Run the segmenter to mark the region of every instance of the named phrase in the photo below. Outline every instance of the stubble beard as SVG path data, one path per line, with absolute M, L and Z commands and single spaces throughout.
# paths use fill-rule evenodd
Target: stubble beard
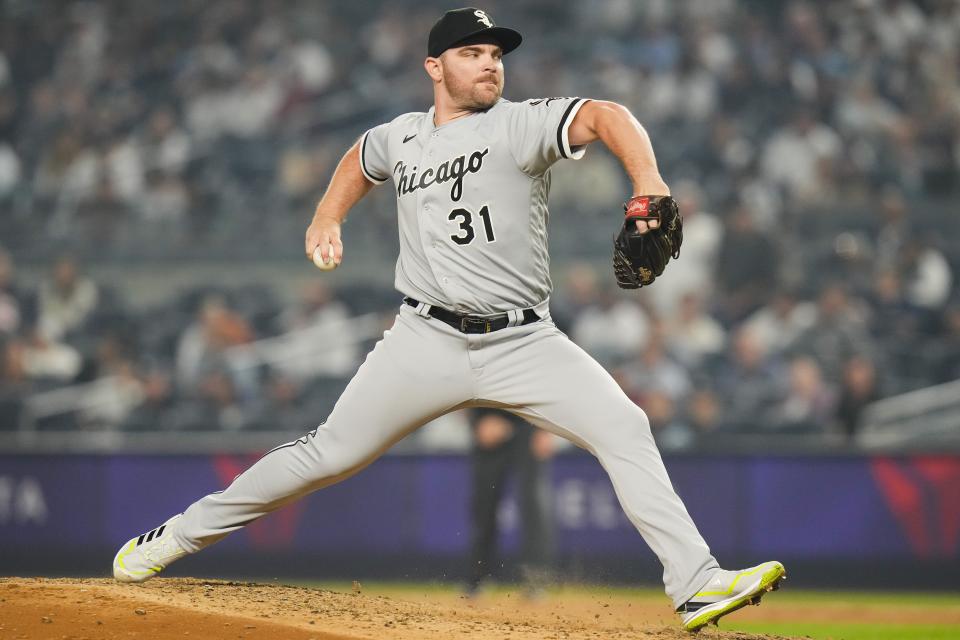
M 484 91 L 482 87 L 490 86 L 485 84 L 466 83 L 453 75 L 444 72 L 444 80 L 449 94 L 453 101 L 459 108 L 471 111 L 481 111 L 489 109 L 498 101 L 502 93 L 502 85 L 498 85 L 495 93 Z

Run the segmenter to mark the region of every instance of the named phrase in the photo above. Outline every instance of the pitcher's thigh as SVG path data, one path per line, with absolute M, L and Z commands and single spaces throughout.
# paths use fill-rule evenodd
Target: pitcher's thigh
M 413 430 L 469 399 L 471 392 L 465 357 L 456 343 L 431 328 L 416 326 L 424 320 L 415 316 L 411 318 L 400 317 L 391 331 L 377 344 L 339 398 L 325 423 L 310 435 L 314 447 L 340 470 L 351 468 L 380 453 Z
M 535 334 L 520 347 L 506 356 L 497 365 L 510 374 L 494 383 L 491 400 L 516 407 L 516 412 L 540 426 L 567 438 L 595 453 L 638 446 L 647 449 L 653 442 L 646 413 L 629 399 L 609 373 L 584 351 L 557 330 Z M 497 372 L 486 372 L 496 378 Z

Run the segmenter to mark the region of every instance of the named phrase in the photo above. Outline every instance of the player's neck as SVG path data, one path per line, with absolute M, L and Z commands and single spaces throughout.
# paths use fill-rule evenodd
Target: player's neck
M 455 103 L 452 98 L 444 93 L 437 92 L 435 95 L 433 123 L 435 127 L 439 127 L 452 121 L 466 117 L 484 111 L 461 106 Z
M 445 105 L 437 101 L 434 106 L 434 126 L 439 127 L 450 122 L 476 113 L 475 110 L 466 109 L 451 105 Z

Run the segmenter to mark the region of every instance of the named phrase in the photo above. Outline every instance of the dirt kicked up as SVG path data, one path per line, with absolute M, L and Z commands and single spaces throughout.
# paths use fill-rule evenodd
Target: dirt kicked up
M 506 597 L 484 602 L 437 594 L 437 598 L 397 599 L 360 593 L 345 593 L 301 587 L 187 579 L 159 578 L 142 585 L 122 585 L 108 579 L 38 579 L 0 578 L 0 639 L 150 639 L 219 638 L 317 640 L 392 639 L 397 640 L 465 638 L 481 640 L 607 639 L 689 639 L 693 636 L 681 631 L 667 604 L 655 608 L 647 603 L 626 604 L 605 602 L 603 597 L 582 597 L 576 603 L 559 597 L 532 603 Z M 700 632 L 698 639 L 770 640 L 774 637 L 710 629 Z

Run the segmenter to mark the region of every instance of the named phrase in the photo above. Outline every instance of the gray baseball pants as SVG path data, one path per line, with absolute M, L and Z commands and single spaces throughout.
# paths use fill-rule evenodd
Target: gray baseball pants
M 568 439 L 595 455 L 610 477 L 623 510 L 664 566 L 663 580 L 668 597 L 679 607 L 710 579 L 718 565 L 673 488 L 651 434 L 648 419 L 602 367 L 554 326 L 544 303 L 537 311 L 545 320 L 484 334 L 463 334 L 436 319 L 420 315 L 414 308 L 403 304 L 394 325 L 374 347 L 337 402 L 326 422 L 300 439 L 272 450 L 239 476 L 224 491 L 211 494 L 189 506 L 174 534 L 183 548 L 194 552 L 215 542 L 252 521 L 310 493 L 340 481 L 363 469 L 403 437 L 436 417 L 453 410 L 474 406 L 499 406 L 525 418 L 533 424 Z

